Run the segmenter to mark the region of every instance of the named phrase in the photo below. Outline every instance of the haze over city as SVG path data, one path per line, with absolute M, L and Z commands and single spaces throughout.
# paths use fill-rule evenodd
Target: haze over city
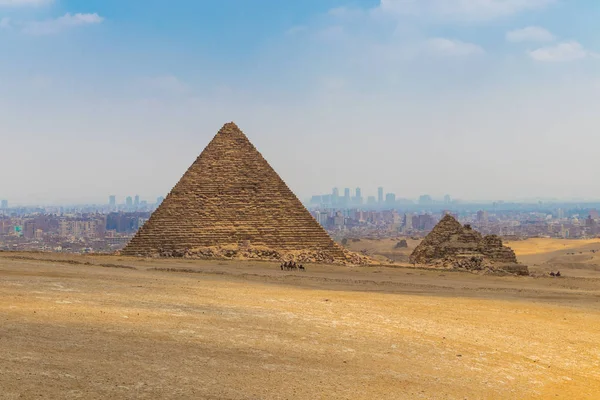
M 375 193 L 379 185 L 401 197 L 414 198 L 426 193 L 442 198 L 447 192 L 460 199 L 483 200 L 538 198 L 600 198 L 600 190 L 593 184 L 597 167 L 600 79 L 600 38 L 593 33 L 600 15 L 600 3 L 589 1 L 534 0 L 465 2 L 456 0 L 383 1 L 309 0 L 299 2 L 261 1 L 178 2 L 98 0 L 0 0 L 0 50 L 5 61 L 0 66 L 0 109 L 3 170 L 0 198 L 9 198 L 12 204 L 104 203 L 110 193 L 122 198 L 139 192 L 148 202 L 165 195 L 225 121 L 235 120 L 299 197 L 330 192 L 332 187 L 361 187 L 365 193 Z

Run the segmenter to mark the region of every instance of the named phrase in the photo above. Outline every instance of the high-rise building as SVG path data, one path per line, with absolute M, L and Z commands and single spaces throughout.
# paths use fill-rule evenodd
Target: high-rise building
M 109 206 L 114 207 L 116 206 L 116 196 L 114 195 L 110 195 L 109 198 Z
M 477 221 L 481 223 L 487 223 L 488 221 L 488 212 L 484 210 L 481 210 L 477 212 Z
M 349 203 L 350 199 L 350 190 L 349 188 L 345 188 L 344 191 L 344 198 L 347 203 Z
M 126 199 L 126 205 L 129 209 L 130 208 L 133 206 L 133 200 L 131 196 L 128 196 Z
M 560 219 L 564 219 L 565 215 L 564 210 L 560 208 L 557 211 L 557 218 Z
M 339 202 L 339 189 L 336 187 L 332 189 L 332 193 L 331 200 L 332 205 L 337 205 Z
M 355 204 L 358 205 L 362 205 L 363 201 L 362 194 L 361 195 L 361 190 L 360 188 L 356 188 L 355 195 L 356 193 L 355 200 Z
M 385 202 L 386 206 L 391 207 L 395 206 L 396 199 L 396 195 L 393 193 L 387 193 L 385 198 Z
M 134 206 L 137 207 L 140 205 L 140 197 L 139 195 L 135 195 Z
M 421 195 L 419 199 L 419 204 L 422 205 L 430 205 L 434 202 L 433 201 L 430 195 Z
M 3 209 L 8 209 L 8 200 L 2 200 L 0 204 L 0 208 Z
M 384 197 L 383 187 L 379 187 L 378 190 L 378 202 L 381 206 L 382 203 L 383 205 Z
M 451 196 L 448 194 L 444 196 L 444 203 L 446 204 L 450 204 L 451 202 Z
M 404 226 L 405 230 L 409 230 L 413 228 L 413 218 L 412 214 L 406 213 L 404 217 Z

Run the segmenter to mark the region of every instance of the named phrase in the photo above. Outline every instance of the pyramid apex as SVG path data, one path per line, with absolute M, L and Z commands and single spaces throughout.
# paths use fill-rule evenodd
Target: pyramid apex
M 232 121 L 232 122 L 225 123 L 218 133 L 223 134 L 242 133 L 241 129 Z
M 441 220 L 442 221 L 450 222 L 454 221 L 458 222 L 455 217 L 450 214 L 446 214 Z

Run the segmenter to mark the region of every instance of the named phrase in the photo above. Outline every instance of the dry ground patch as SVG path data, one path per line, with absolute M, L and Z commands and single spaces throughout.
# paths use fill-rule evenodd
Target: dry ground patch
M 600 398 L 600 281 L 596 279 L 563 279 L 494 277 L 393 268 L 355 268 L 310 266 L 306 274 L 279 272 L 274 264 L 149 260 L 109 257 L 60 257 L 55 262 L 47 255 L 25 255 L 19 259 L 0 253 L 0 398 L 76 398 L 353 399 Z M 168 273 L 153 268 L 185 269 L 197 272 Z M 102 268 L 99 264 L 136 267 L 138 269 Z
M 563 250 L 568 251 L 577 249 L 591 245 L 596 245 L 595 248 L 600 248 L 600 239 L 579 239 L 575 240 L 565 239 L 541 238 L 530 238 L 530 239 L 518 241 L 508 241 L 505 244 L 513 249 L 518 256 L 536 255 L 550 253 Z

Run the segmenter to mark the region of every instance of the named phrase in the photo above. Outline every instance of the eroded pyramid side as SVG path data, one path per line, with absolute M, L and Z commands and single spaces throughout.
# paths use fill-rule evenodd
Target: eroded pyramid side
M 452 215 L 446 215 L 414 250 L 410 257 L 410 262 L 414 264 L 422 264 L 472 270 L 504 271 L 521 275 L 528 275 L 527 267 L 518 263 L 515 253 L 508 247 L 503 245 L 502 240 L 496 235 L 483 236 L 468 225 L 462 226 Z

